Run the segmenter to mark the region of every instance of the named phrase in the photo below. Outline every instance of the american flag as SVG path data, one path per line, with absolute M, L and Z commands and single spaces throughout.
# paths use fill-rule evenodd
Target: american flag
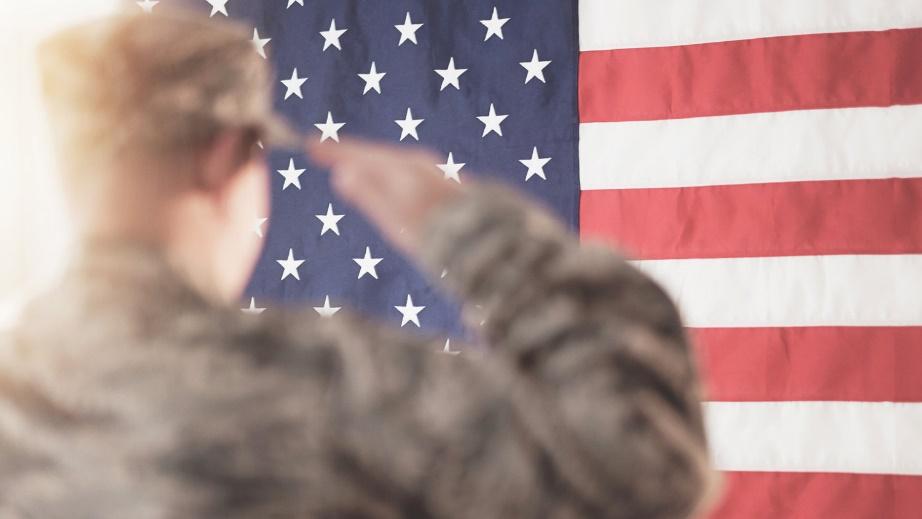
M 306 133 L 329 140 L 348 134 L 438 149 L 447 183 L 479 176 L 510 183 L 543 202 L 585 238 L 613 243 L 662 282 L 679 302 L 696 343 L 709 390 L 705 406 L 715 463 L 726 474 L 724 493 L 714 518 L 922 518 L 922 181 L 922 0 L 593 0 L 573 1 L 427 0 L 193 0 L 211 16 L 231 16 L 253 27 L 254 47 L 278 69 L 277 106 Z M 265 252 L 246 293 L 248 312 L 287 302 L 309 302 L 325 315 L 347 305 L 399 326 L 450 336 L 471 336 L 459 325 L 457 304 L 434 289 L 350 207 L 331 194 L 326 172 L 313 166 L 305 155 L 272 155 L 273 214 L 254 216 L 254 235 L 267 233 Z M 148 11 L 170 0 L 136 2 Z

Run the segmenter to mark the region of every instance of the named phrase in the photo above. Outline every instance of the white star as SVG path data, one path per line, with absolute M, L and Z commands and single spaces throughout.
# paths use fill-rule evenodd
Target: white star
M 260 38 L 258 31 L 258 29 L 254 28 L 252 42 L 256 51 L 261 57 L 266 58 L 265 48 L 267 44 L 271 41 L 271 38 Z
M 229 0 L 206 0 L 206 2 L 212 6 L 212 10 L 209 17 L 213 17 L 214 15 L 219 13 L 228 16 L 227 8 L 226 6 Z
M 418 44 L 416 37 L 416 32 L 423 24 L 412 24 L 410 13 L 407 11 L 405 21 L 402 25 L 397 25 L 393 26 L 400 32 L 400 39 L 397 46 L 401 45 L 408 40 L 415 44 Z
M 290 79 L 281 80 L 281 83 L 287 88 L 284 99 L 287 99 L 293 95 L 295 95 L 299 98 L 303 99 L 302 91 L 302 87 L 308 78 L 308 76 L 302 77 L 304 78 L 298 76 L 298 69 L 294 68 Z
M 323 306 L 319 307 L 313 307 L 315 311 L 323 317 L 330 317 L 337 313 L 342 307 L 332 307 L 330 301 L 329 295 L 326 295 L 324 301 Z
M 153 9 L 159 2 L 159 0 L 140 0 L 135 3 L 146 13 L 152 13 Z
M 304 0 L 288 0 L 288 3 L 286 8 L 290 8 L 291 7 L 296 3 L 302 6 L 304 6 Z
M 493 104 L 491 102 L 489 114 L 485 116 L 476 116 L 484 125 L 484 130 L 482 136 L 483 138 L 491 132 L 495 132 L 500 136 L 502 136 L 501 124 L 509 115 L 497 115 Z
M 297 189 L 301 190 L 300 177 L 306 170 L 304 169 L 295 169 L 293 158 L 291 158 L 289 164 L 288 169 L 284 170 L 278 170 L 276 171 L 284 177 L 283 191 L 293 184 Z
M 527 62 L 520 62 L 520 65 L 527 70 L 527 75 L 525 81 L 525 85 L 533 78 L 538 78 L 541 82 L 546 83 L 543 70 L 552 61 L 539 61 L 537 50 L 535 48 L 531 61 Z
M 367 74 L 359 73 L 358 76 L 365 81 L 365 86 L 363 91 L 363 95 L 367 94 L 372 89 L 381 94 L 381 88 L 380 83 L 382 79 L 386 74 L 385 72 L 378 73 L 377 71 L 375 62 L 373 61 L 371 65 L 370 70 Z
M 323 226 L 321 232 L 321 237 L 327 232 L 331 230 L 337 235 L 341 235 L 338 226 L 338 222 L 345 216 L 341 214 L 338 215 L 333 213 L 332 203 L 329 203 L 327 213 L 323 215 L 314 215 L 322 222 Z
M 460 90 L 459 77 L 469 69 L 455 69 L 453 56 L 449 62 L 447 69 L 435 69 L 434 71 L 443 78 L 440 90 L 441 91 L 450 85 L 455 87 L 456 89 Z
M 533 176 L 538 176 L 541 178 L 546 180 L 546 178 L 543 167 L 552 159 L 550 157 L 546 158 L 540 158 L 536 147 L 534 146 L 532 155 L 530 159 L 523 159 L 519 161 L 528 168 L 525 181 L 529 180 Z
M 324 39 L 324 43 L 323 52 L 332 45 L 341 51 L 340 38 L 348 29 L 336 29 L 335 18 L 331 20 L 330 30 L 320 32 Z
M 268 221 L 268 218 L 255 218 L 254 223 L 253 231 L 258 237 L 262 238 L 264 235 L 262 228 L 263 224 Z
M 283 268 L 281 280 L 285 279 L 290 275 L 300 281 L 298 269 L 306 260 L 294 260 L 293 249 L 289 249 L 289 253 L 287 259 L 283 260 L 276 260 Z
M 357 279 L 361 279 L 365 274 L 369 274 L 376 279 L 378 279 L 378 275 L 376 269 L 377 264 L 381 262 L 383 258 L 372 258 L 370 251 L 370 247 L 366 247 L 364 258 L 352 258 L 360 266 L 360 270 Z
M 395 120 L 395 123 L 400 126 L 402 130 L 400 138 L 401 142 L 406 136 L 411 136 L 418 142 L 419 138 L 416 130 L 419 124 L 425 120 L 423 119 L 413 119 L 411 109 L 407 108 L 406 116 L 404 120 Z
M 402 320 L 401 327 L 410 322 L 414 323 L 417 327 L 421 326 L 418 315 L 426 306 L 414 306 L 411 296 L 408 293 L 406 305 L 402 306 L 394 306 L 403 316 Z
M 438 164 L 437 166 L 443 173 L 446 179 L 451 179 L 459 183 L 460 183 L 459 172 L 465 165 L 465 163 L 455 163 L 453 159 L 453 154 L 449 152 L 446 164 Z
M 325 141 L 328 138 L 332 138 L 334 141 L 339 142 L 338 132 L 346 123 L 338 123 L 334 122 L 331 112 L 328 111 L 328 115 L 325 123 L 318 123 L 314 126 L 322 131 L 321 142 Z
M 253 298 L 252 296 L 249 305 L 247 308 L 243 308 L 240 310 L 244 313 L 254 315 L 258 315 L 264 312 L 266 308 L 256 307 L 254 296 Z
M 502 29 L 503 25 L 509 21 L 509 18 L 498 18 L 497 8 L 494 6 L 492 17 L 487 20 L 479 20 L 487 29 L 484 41 L 487 41 L 491 36 L 495 35 L 502 39 L 503 39 L 503 34 Z
M 450 339 L 449 337 L 446 341 L 442 351 L 442 353 L 453 355 L 457 355 L 460 354 L 460 351 L 454 351 L 450 349 Z

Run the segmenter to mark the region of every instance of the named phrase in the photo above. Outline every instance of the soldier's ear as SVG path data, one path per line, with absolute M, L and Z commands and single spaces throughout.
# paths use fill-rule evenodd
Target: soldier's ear
M 195 181 L 196 187 L 203 190 L 217 192 L 227 185 L 230 180 L 243 171 L 256 152 L 256 135 L 253 131 L 246 129 L 227 129 L 218 134 L 203 152 L 200 158 L 200 166 L 197 171 Z

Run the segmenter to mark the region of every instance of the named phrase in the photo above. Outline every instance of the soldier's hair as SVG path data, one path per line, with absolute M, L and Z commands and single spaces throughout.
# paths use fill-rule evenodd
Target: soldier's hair
M 264 59 L 255 52 L 246 28 L 231 22 L 215 22 L 199 15 L 179 10 L 160 9 L 157 14 L 125 13 L 76 26 L 52 36 L 40 46 L 38 57 L 43 92 L 53 138 L 64 170 L 69 173 L 96 174 L 123 161 L 152 159 L 162 162 L 185 157 L 207 146 L 224 128 L 254 128 L 262 115 L 271 112 L 271 72 Z

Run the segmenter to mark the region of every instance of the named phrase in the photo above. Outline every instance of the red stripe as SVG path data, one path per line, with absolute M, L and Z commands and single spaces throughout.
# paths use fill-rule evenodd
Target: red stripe
M 590 51 L 580 53 L 579 80 L 580 118 L 582 122 L 651 120 L 806 109 L 879 106 L 922 103 L 922 68 L 918 65 L 922 51 L 922 29 L 884 31 L 790 36 L 670 47 Z
M 922 376 L 918 373 L 922 362 L 922 327 L 793 327 L 789 328 L 720 328 L 694 329 L 690 331 L 695 340 L 699 361 L 708 391 L 708 401 L 888 401 L 907 402 L 922 401 Z
M 922 477 L 912 476 L 857 474 L 750 472 L 725 473 L 725 493 L 717 509 L 710 515 L 710 519 L 863 519 L 917 519 L 922 516 Z
M 623 248 L 634 257 L 643 259 L 740 257 L 842 254 L 889 254 L 922 252 L 922 178 L 916 179 L 853 180 L 672 188 L 617 190 L 591 190 L 581 192 L 581 235 L 585 238 L 599 239 Z

